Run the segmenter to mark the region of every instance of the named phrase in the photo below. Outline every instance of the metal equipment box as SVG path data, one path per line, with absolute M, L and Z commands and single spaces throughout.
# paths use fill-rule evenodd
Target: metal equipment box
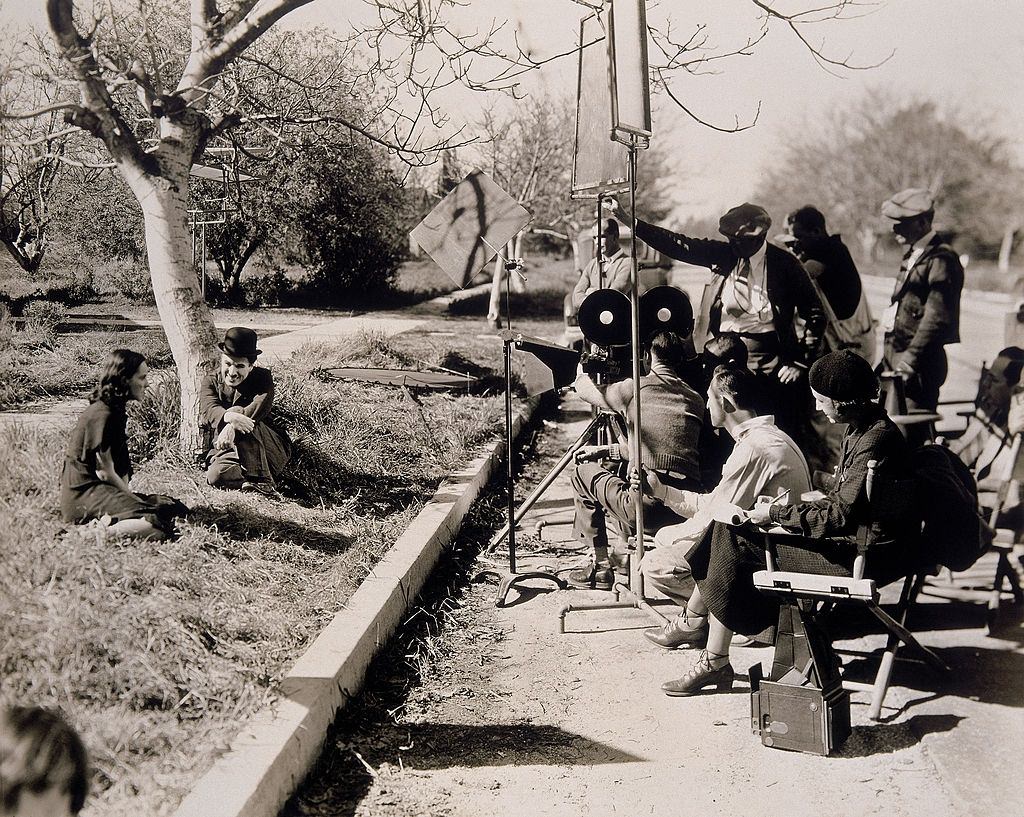
M 808 685 L 795 685 L 761 680 L 758 673 L 751 673 L 751 727 L 754 734 L 760 734 L 764 746 L 826 756 L 840 747 L 851 732 L 850 700 L 848 692 L 837 683 L 824 690 Z

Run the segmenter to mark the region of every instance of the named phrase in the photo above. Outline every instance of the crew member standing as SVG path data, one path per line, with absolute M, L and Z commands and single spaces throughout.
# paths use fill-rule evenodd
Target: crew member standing
M 600 238 L 602 254 L 605 260 L 603 288 L 601 281 L 601 270 L 597 255 L 587 263 L 572 293 L 573 308 L 578 310 L 584 299 L 591 293 L 601 288 L 617 290 L 628 295 L 631 287 L 630 277 L 631 273 L 630 257 L 620 247 L 620 229 L 617 220 L 605 219 Z
M 728 241 L 693 238 L 638 220 L 636 230 L 637 238 L 673 259 L 709 268 L 719 279 L 705 290 L 693 338 L 698 348 L 710 337 L 730 332 L 740 337 L 748 348 L 748 367 L 774 384 L 774 405 L 779 426 L 811 447 L 817 441 L 808 421 L 811 409 L 806 384 L 806 348 L 817 348 L 825 322 L 823 309 L 803 267 L 791 253 L 765 242 L 772 219 L 762 207 L 748 203 L 730 209 L 720 218 L 719 231 Z M 807 336 L 802 346 L 796 332 L 797 315 L 805 321 Z
M 959 323 L 960 301 L 964 280 L 964 271 L 957 253 L 935 233 L 933 228 L 934 200 L 930 191 L 920 188 L 910 188 L 896 194 L 882 204 L 882 215 L 892 220 L 892 230 L 898 242 L 906 248 L 890 304 L 883 316 L 882 323 L 885 331 L 883 367 L 905 375 L 905 395 L 909 410 L 935 411 L 940 390 L 949 371 L 944 345 L 959 342 Z
M 810 205 L 806 205 L 788 214 L 786 222 L 787 234 L 778 237 L 801 261 L 816 290 L 828 320 L 824 331 L 825 341 L 829 351 L 850 348 L 873 364 L 875 360 L 875 333 L 871 313 L 863 291 L 860 275 L 851 254 L 840 235 L 828 233 L 825 218 L 821 211 Z

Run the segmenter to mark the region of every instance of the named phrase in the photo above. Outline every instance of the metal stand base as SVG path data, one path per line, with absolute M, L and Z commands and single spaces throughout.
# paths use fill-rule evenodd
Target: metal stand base
M 615 601 L 597 602 L 568 603 L 562 607 L 559 617 L 559 632 L 565 634 L 565 618 L 568 613 L 576 611 L 606 610 L 615 609 L 636 609 L 648 615 L 656 626 L 660 626 L 668 623 L 668 619 L 654 608 L 643 596 L 634 593 L 628 585 L 617 581 L 613 586 Z
M 492 578 L 498 581 L 498 587 L 495 602 L 495 606 L 499 608 L 505 608 L 509 591 L 520 582 L 539 579 L 547 580 L 553 582 L 559 590 L 568 589 L 568 584 L 564 579 L 551 572 L 539 570 L 522 573 L 514 573 L 489 569 L 485 569 L 476 574 L 474 581 L 481 580 L 485 578 Z

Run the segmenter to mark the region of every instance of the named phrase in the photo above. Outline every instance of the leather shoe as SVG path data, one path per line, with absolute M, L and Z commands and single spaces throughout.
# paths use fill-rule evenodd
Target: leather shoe
M 716 691 L 730 691 L 735 680 L 735 672 L 729 662 L 716 669 L 712 668 L 706 651 L 702 651 L 695 665 L 685 675 L 678 679 L 665 682 L 661 687 L 667 696 L 678 697 L 689 696 L 700 692 L 708 687 L 715 687 Z
M 570 571 L 566 576 L 567 583 L 574 588 L 611 591 L 614 581 L 614 572 L 610 566 L 599 566 L 591 562 L 588 566 Z
M 695 647 L 705 647 L 708 639 L 709 627 L 707 618 L 688 617 L 686 612 L 677 616 L 662 627 L 645 630 L 644 635 L 651 642 L 666 649 L 671 649 Z

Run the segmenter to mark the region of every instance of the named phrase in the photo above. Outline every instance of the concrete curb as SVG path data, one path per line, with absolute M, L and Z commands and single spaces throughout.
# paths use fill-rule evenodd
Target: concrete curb
M 283 679 L 277 700 L 251 717 L 226 752 L 194 786 L 174 813 L 174 817 L 276 817 L 317 759 L 327 732 L 337 713 L 362 686 L 369 663 L 398 626 L 411 602 L 417 597 L 445 547 L 451 543 L 467 511 L 489 479 L 504 450 L 504 439 L 494 443 L 462 471 L 451 474 L 353 595 L 345 609 L 339 611 Z M 517 437 L 540 403 L 532 399 L 514 421 L 513 434 Z

